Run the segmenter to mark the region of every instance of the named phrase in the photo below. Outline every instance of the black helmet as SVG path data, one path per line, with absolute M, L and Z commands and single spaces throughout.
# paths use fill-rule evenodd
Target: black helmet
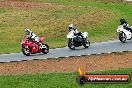
M 127 23 L 126 22 L 124 18 L 121 18 L 120 21 L 121 24 Z

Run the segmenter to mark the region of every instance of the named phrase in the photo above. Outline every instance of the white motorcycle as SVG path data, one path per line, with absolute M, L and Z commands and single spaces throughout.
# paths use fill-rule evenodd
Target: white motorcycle
M 90 46 L 90 42 L 89 41 L 87 38 L 88 38 L 88 33 L 86 32 L 81 33 L 81 36 L 76 35 L 75 36 L 74 31 L 70 31 L 67 36 L 68 40 L 68 47 L 72 50 L 76 49 L 75 48 L 75 47 L 84 46 L 86 48 L 88 48 Z M 82 39 L 82 37 L 83 37 L 83 38 Z
M 120 27 L 119 25 L 117 31 L 119 34 L 119 40 L 124 43 L 127 41 L 125 40 L 131 40 L 132 38 L 132 33 L 128 30 L 127 30 L 122 26 L 124 25 L 120 25 Z M 131 29 L 132 27 L 132 26 L 130 27 Z

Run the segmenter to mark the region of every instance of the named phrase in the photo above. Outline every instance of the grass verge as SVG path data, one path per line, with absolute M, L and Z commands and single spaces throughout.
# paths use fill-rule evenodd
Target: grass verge
M 81 87 L 86 88 L 131 88 L 132 86 L 132 82 L 131 82 L 128 84 L 88 84 L 81 86 L 79 86 L 76 82 L 76 80 L 75 80 L 78 75 L 79 74 L 75 72 L 73 73 L 57 73 L 41 74 L 24 75 L 18 75 L 12 76 L 14 75 L 6 76 L 0 76 L 0 87 L 3 88 L 72 88 L 70 87 L 75 88 L 83 88 Z M 131 68 L 129 69 L 112 70 L 108 71 L 102 71 L 92 72 L 92 74 L 130 74 L 132 77 L 132 70 Z M 91 74 L 90 72 L 89 74 Z
M 111 3 L 107 2 L 103 3 L 103 1 L 99 2 L 88 0 L 59 0 L 34 0 L 30 2 L 29 7 L 25 7 L 25 8 L 21 5 L 22 3 L 26 4 L 27 1 L 23 2 L 18 2 L 18 4 L 16 7 L 15 5 L 11 7 L 3 6 L 5 7 L 0 7 L 0 49 L 0 53 L 21 52 L 21 45 L 20 43 L 23 38 L 24 34 L 24 30 L 25 28 L 29 28 L 38 35 L 41 36 L 45 36 L 45 40 L 47 44 L 49 44 L 50 48 L 52 48 L 63 47 L 67 45 L 67 41 L 66 36 L 68 32 L 67 26 L 72 23 L 75 23 L 80 31 L 85 31 L 89 33 L 90 41 L 92 42 L 96 42 L 108 40 L 117 38 L 117 36 L 116 29 L 119 24 L 119 19 L 122 17 L 126 18 L 130 24 L 131 26 L 132 22 L 131 20 L 132 18 L 132 6 L 128 4 L 122 3 Z M 40 4 L 41 6 L 40 7 L 36 5 L 36 2 Z M 41 3 L 44 4 L 44 3 L 48 3 L 50 4 L 41 5 Z M 36 7 L 32 7 L 32 5 L 36 6 Z

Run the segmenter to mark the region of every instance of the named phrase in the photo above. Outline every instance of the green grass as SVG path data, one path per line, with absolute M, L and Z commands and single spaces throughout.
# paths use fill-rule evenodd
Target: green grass
M 76 82 L 76 78 L 79 74 L 76 72 L 72 73 L 55 73 L 41 74 L 25 75 L 20 75 L 12 76 L 14 75 L 4 76 L 0 76 L 0 88 L 131 88 L 132 86 L 132 82 L 131 82 L 128 84 L 86 84 L 82 86 L 78 85 Z M 100 71 L 89 73 L 90 74 L 130 74 L 132 77 L 132 69 L 122 69 L 118 70 L 104 71 Z
M 68 32 L 67 28 L 69 24 L 73 23 L 77 25 L 79 31 L 85 31 L 89 33 L 90 40 L 91 42 L 95 42 L 113 39 L 117 38 L 117 36 L 116 29 L 119 24 L 119 20 L 122 16 L 123 17 L 127 19 L 128 23 L 132 24 L 132 20 L 131 22 L 132 16 L 132 6 L 128 4 L 120 3 L 111 3 L 105 2 L 105 3 L 88 0 L 31 0 L 29 1 L 36 2 L 44 2 L 53 4 L 54 7 L 44 8 L 35 8 L 29 9 L 12 7 L 8 8 L 6 7 L 0 8 L 0 53 L 20 52 L 21 50 L 21 41 L 23 38 L 24 34 L 24 30 L 25 28 L 29 28 L 34 32 L 40 36 L 45 36 L 45 40 L 47 44 L 49 44 L 50 48 L 63 47 L 67 45 L 67 41 L 66 36 Z

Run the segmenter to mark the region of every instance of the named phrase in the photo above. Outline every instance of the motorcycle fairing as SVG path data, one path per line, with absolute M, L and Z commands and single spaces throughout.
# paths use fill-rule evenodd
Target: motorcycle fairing
M 83 34 L 82 32 L 83 38 L 87 38 L 88 37 L 88 33 L 87 32 L 83 32 Z
M 124 32 L 126 34 L 127 38 L 127 40 L 131 39 L 132 37 L 132 33 L 129 31 L 125 29 L 124 29 L 123 25 L 119 25 L 121 26 L 118 26 L 117 32 Z
M 131 39 L 132 34 L 131 33 L 131 32 L 125 29 L 125 30 L 122 31 L 126 34 L 127 37 L 127 40 Z
M 72 40 L 74 41 L 74 45 L 77 47 L 81 46 L 82 44 L 82 39 L 80 37 L 76 37 Z

